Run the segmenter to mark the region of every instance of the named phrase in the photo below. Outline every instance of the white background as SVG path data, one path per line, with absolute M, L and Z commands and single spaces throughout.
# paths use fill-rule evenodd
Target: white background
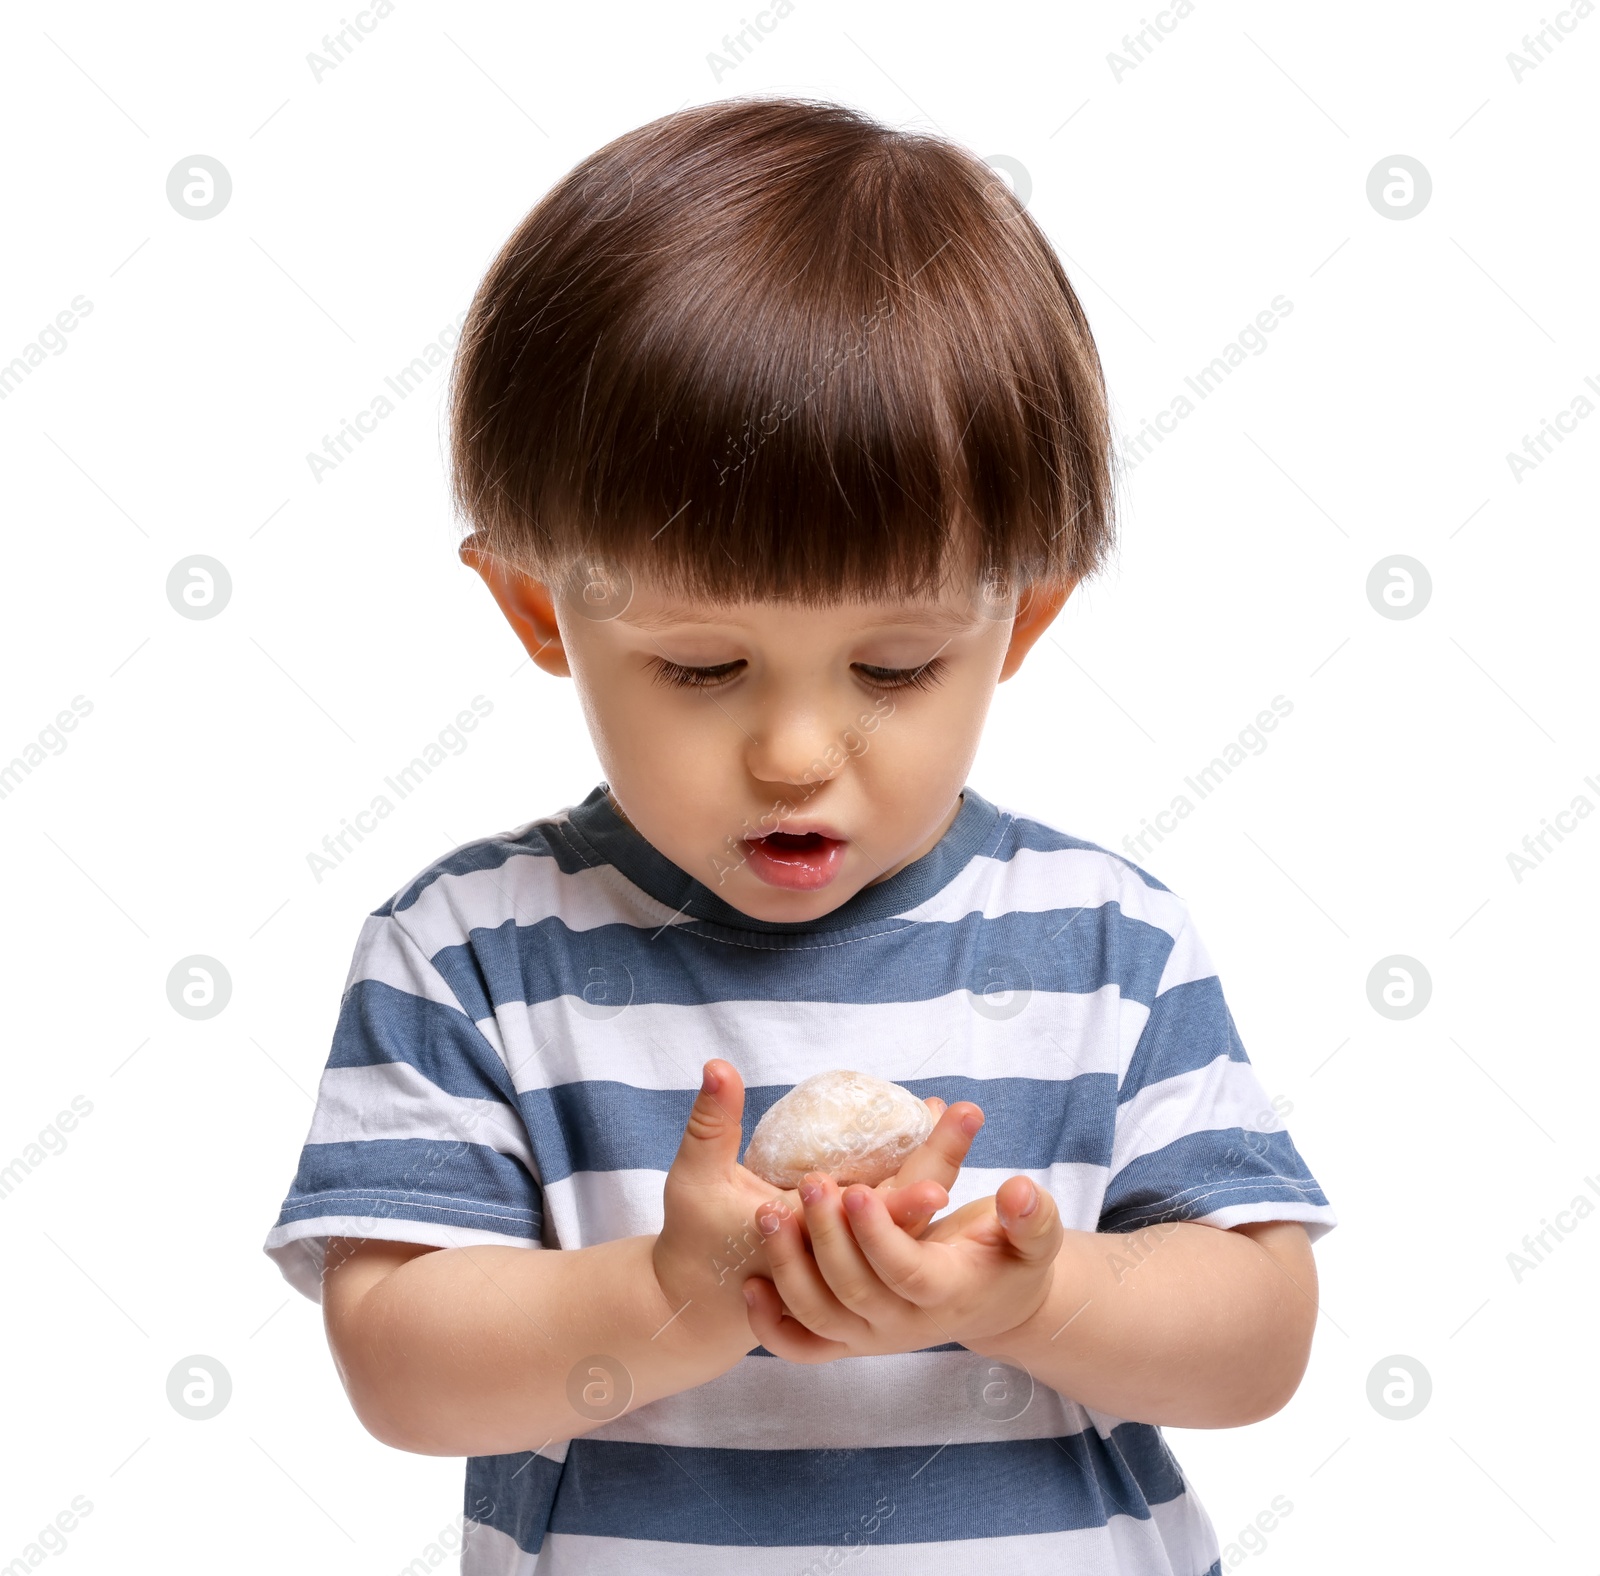
M 1139 860 L 1191 903 L 1255 1065 L 1342 1220 L 1318 1250 L 1325 1314 L 1300 1394 L 1264 1424 L 1168 1436 L 1225 1542 L 1280 1494 L 1293 1503 L 1247 1571 L 1591 1571 L 1596 1220 L 1585 1220 L 1518 1283 L 1506 1255 L 1596 1178 L 1592 902 L 1600 821 L 1587 819 L 1519 882 L 1505 857 L 1600 774 L 1591 682 L 1597 418 L 1518 481 L 1505 454 L 1599 378 L 1592 145 L 1600 18 L 1517 81 L 1506 57 L 1545 13 L 1532 5 L 1199 5 L 1120 82 L 1106 58 L 1149 11 L 1121 4 L 849 7 L 799 0 L 752 57 L 718 81 L 706 57 L 751 12 L 736 5 L 400 5 L 319 82 L 305 59 L 350 11 L 327 5 L 7 8 L 1 364 L 82 293 L 94 309 L 0 405 L 6 512 L 2 762 L 81 694 L 93 712 L 0 806 L 9 974 L 0 1165 L 19 1155 L 76 1095 L 93 1111 L 0 1202 L 5 1363 L 0 1565 L 79 1494 L 94 1506 L 50 1569 L 397 1572 L 459 1515 L 462 1462 L 397 1454 L 367 1437 L 345 1402 L 313 1305 L 291 1292 L 259 1247 L 291 1179 L 361 917 L 449 847 L 577 801 L 599 777 L 570 687 L 534 671 L 453 545 L 441 429 L 442 371 L 320 483 L 305 458 L 464 309 L 501 241 L 553 179 L 618 133 L 692 102 L 775 89 L 833 98 L 1017 161 L 1092 319 L 1123 431 L 1135 430 L 1280 293 L 1294 311 L 1126 484 L 1123 551 L 998 696 L 972 783 L 989 797 L 1117 849 L 1272 699 L 1294 704 L 1269 745 Z M 454 757 L 320 883 L 306 858 L 479 693 L 494 711 Z M 226 1011 L 195 1023 L 168 1006 L 168 971 L 191 953 L 221 959 L 234 985 Z M 179 618 L 165 597 L 168 571 L 194 553 L 228 567 L 233 599 L 214 620 Z M 164 1396 L 168 1370 L 192 1353 L 227 1367 L 233 1399 L 207 1423 L 180 1417 Z M 221 160 L 234 184 L 226 210 L 197 223 L 167 202 L 168 171 L 195 152 Z M 1433 597 L 1414 619 L 1381 618 L 1366 597 L 1368 571 L 1397 552 L 1428 567 Z M 1433 994 L 1420 1016 L 1391 1022 L 1368 1004 L 1368 971 L 1391 953 L 1423 962 Z M 1434 194 L 1413 219 L 1384 218 L 1366 198 L 1368 171 L 1396 152 L 1422 161 Z M 1366 1397 L 1369 1371 L 1395 1353 L 1427 1368 L 1433 1398 L 1408 1422 L 1382 1417 Z

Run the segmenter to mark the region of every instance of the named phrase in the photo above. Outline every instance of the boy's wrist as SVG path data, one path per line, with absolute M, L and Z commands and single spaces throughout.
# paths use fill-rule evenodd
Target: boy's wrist
M 730 1367 L 758 1344 L 749 1324 L 748 1311 L 738 1283 L 730 1276 L 719 1282 L 708 1270 L 702 1275 L 683 1276 L 680 1267 L 670 1263 L 662 1250 L 659 1235 L 649 1239 L 651 1282 L 661 1321 L 651 1337 L 673 1353 L 701 1360 L 717 1352 L 726 1357 Z
M 1019 1358 L 1028 1352 L 1049 1346 L 1055 1335 L 1059 1334 L 1064 1319 L 1070 1322 L 1071 1310 L 1063 1315 L 1060 1310 L 1066 1275 L 1061 1260 L 1071 1252 L 1072 1237 L 1080 1234 L 1069 1231 L 1065 1233 L 1060 1250 L 1051 1261 L 1043 1295 L 1031 1311 L 1006 1329 L 961 1342 L 971 1351 L 983 1356 Z

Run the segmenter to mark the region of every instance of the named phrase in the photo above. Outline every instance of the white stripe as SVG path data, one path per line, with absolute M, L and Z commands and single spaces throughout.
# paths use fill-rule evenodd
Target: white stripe
M 1092 1426 L 1083 1408 L 1042 1383 L 1031 1383 L 1023 1371 L 967 1350 L 842 1359 L 822 1365 L 797 1365 L 769 1356 L 749 1356 L 716 1378 L 685 1391 L 656 1400 L 592 1431 L 588 1438 L 697 1448 L 713 1440 L 718 1448 L 787 1450 L 927 1446 L 1066 1436 Z M 930 1346 L 946 1339 L 930 1325 Z M 1014 1409 L 1015 1417 L 993 1416 Z
M 1014 912 L 1040 912 L 1071 908 L 1096 908 L 1115 901 L 1124 915 L 1176 935 L 1187 915 L 1187 906 L 1176 894 L 1148 886 L 1137 873 L 1110 852 L 1090 849 L 1062 849 L 1047 851 L 1020 848 L 1008 860 L 976 855 L 950 883 L 923 903 L 902 913 L 901 918 L 950 922 L 976 912 L 990 919 Z
M 313 1144 L 367 1140 L 448 1140 L 483 1145 L 518 1159 L 537 1177 L 526 1128 L 517 1112 L 503 1101 L 460 1097 L 446 1093 L 408 1062 L 325 1069 L 307 1142 Z
M 314 1302 L 321 1302 L 321 1283 L 328 1240 L 335 1236 L 412 1243 L 441 1248 L 479 1245 L 542 1248 L 543 1243 L 481 1229 L 451 1227 L 437 1223 L 387 1217 L 330 1215 L 309 1217 L 272 1227 L 263 1245 L 290 1285 Z
M 1314 1243 L 1339 1222 L 1331 1206 L 1279 1201 L 1263 1201 L 1224 1205 L 1204 1215 L 1195 1217 L 1195 1221 L 1219 1229 L 1231 1229 L 1240 1225 L 1264 1222 L 1289 1221 L 1303 1225 L 1310 1242 Z
M 666 924 L 689 921 L 645 893 L 608 863 L 566 874 L 550 854 L 507 850 L 508 857 L 498 867 L 437 876 L 399 916 L 429 956 L 448 946 L 458 945 L 473 928 L 496 929 L 510 919 L 525 926 L 553 916 L 574 932 L 611 924 L 632 924 L 653 931 Z
M 1238 1062 L 1223 1054 L 1202 1067 L 1159 1080 L 1140 1091 L 1118 1109 L 1111 1167 L 1113 1176 L 1131 1161 L 1163 1148 L 1190 1133 L 1239 1127 L 1266 1132 L 1261 1123 L 1268 1122 L 1274 1130 L 1281 1124 L 1250 1063 Z
M 1120 1076 L 1149 1015 L 1142 1003 L 1123 1001 L 1114 982 L 1090 993 L 1034 991 L 1010 1018 L 986 1015 L 986 1000 L 962 990 L 924 1001 L 872 1004 L 744 1000 L 694 1005 L 635 1003 L 609 1017 L 581 1016 L 568 996 L 532 1005 L 503 1004 L 499 1021 L 508 1067 L 519 1092 L 591 1079 L 615 1080 L 642 1089 L 697 1090 L 704 1060 L 717 1055 L 734 1063 L 746 1085 L 789 1087 L 815 1073 L 846 1066 L 897 1082 L 940 1077 L 1065 1079 L 1089 1071 Z
M 581 1247 L 625 1237 L 659 1232 L 663 1223 L 664 1171 L 641 1168 L 604 1171 L 579 1171 L 544 1186 L 544 1215 L 547 1228 L 563 1247 Z M 1062 1162 L 1046 1168 L 1016 1169 L 964 1166 L 950 1189 L 949 1213 L 974 1200 L 991 1196 L 1010 1175 L 1025 1175 L 1053 1194 L 1067 1229 L 1095 1230 L 1109 1173 L 1105 1166 Z
M 461 1006 L 447 982 L 429 960 L 431 953 L 421 951 L 403 924 L 390 916 L 369 914 L 365 919 L 354 950 L 344 989 L 346 995 L 354 983 L 363 980 L 374 980 L 430 1001 L 461 1011 Z
M 1217 972 L 1210 956 L 1192 924 L 1186 924 L 1179 929 L 1157 987 L 1156 998 L 1178 985 L 1212 977 Z
M 539 1558 L 522 1553 L 510 1538 L 470 1521 L 461 1576 L 683 1576 L 811 1576 L 843 1570 L 854 1576 L 969 1576 L 974 1571 L 1003 1571 L 1006 1576 L 1105 1576 L 1200 1576 L 1219 1556 L 1218 1540 L 1203 1509 L 1186 1494 L 1152 1507 L 1149 1521 L 1118 1515 L 1101 1528 L 934 1543 L 886 1543 L 869 1539 L 841 1546 L 791 1546 L 757 1549 L 747 1544 L 707 1545 L 549 1533 Z M 864 1494 L 863 1501 L 869 1515 L 877 1500 Z

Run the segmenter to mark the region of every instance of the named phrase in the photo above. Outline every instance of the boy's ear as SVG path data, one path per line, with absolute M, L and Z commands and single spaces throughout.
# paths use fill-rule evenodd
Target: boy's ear
M 1017 672 L 1027 654 L 1059 613 L 1077 583 L 1077 578 L 1062 581 L 1030 584 L 1021 595 L 1013 621 L 1011 638 L 999 675 L 999 682 L 1008 679 Z
M 485 553 L 474 535 L 470 535 L 459 545 L 459 557 L 479 574 L 536 666 L 555 676 L 572 676 L 549 589 L 541 582 Z

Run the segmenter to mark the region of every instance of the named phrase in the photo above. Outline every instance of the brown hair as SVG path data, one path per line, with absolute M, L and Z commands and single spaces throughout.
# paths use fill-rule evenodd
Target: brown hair
M 544 195 L 504 245 L 475 293 L 452 375 L 450 422 L 452 496 L 487 553 L 551 581 L 587 558 L 644 566 L 671 585 L 713 597 L 825 598 L 931 590 L 957 561 L 1009 583 L 1092 575 L 1115 534 L 1110 431 L 1103 375 L 1085 315 L 1049 242 L 1004 182 L 973 154 L 937 136 L 893 130 L 842 104 L 765 97 L 724 100 L 667 115 L 619 137 L 581 162 Z

